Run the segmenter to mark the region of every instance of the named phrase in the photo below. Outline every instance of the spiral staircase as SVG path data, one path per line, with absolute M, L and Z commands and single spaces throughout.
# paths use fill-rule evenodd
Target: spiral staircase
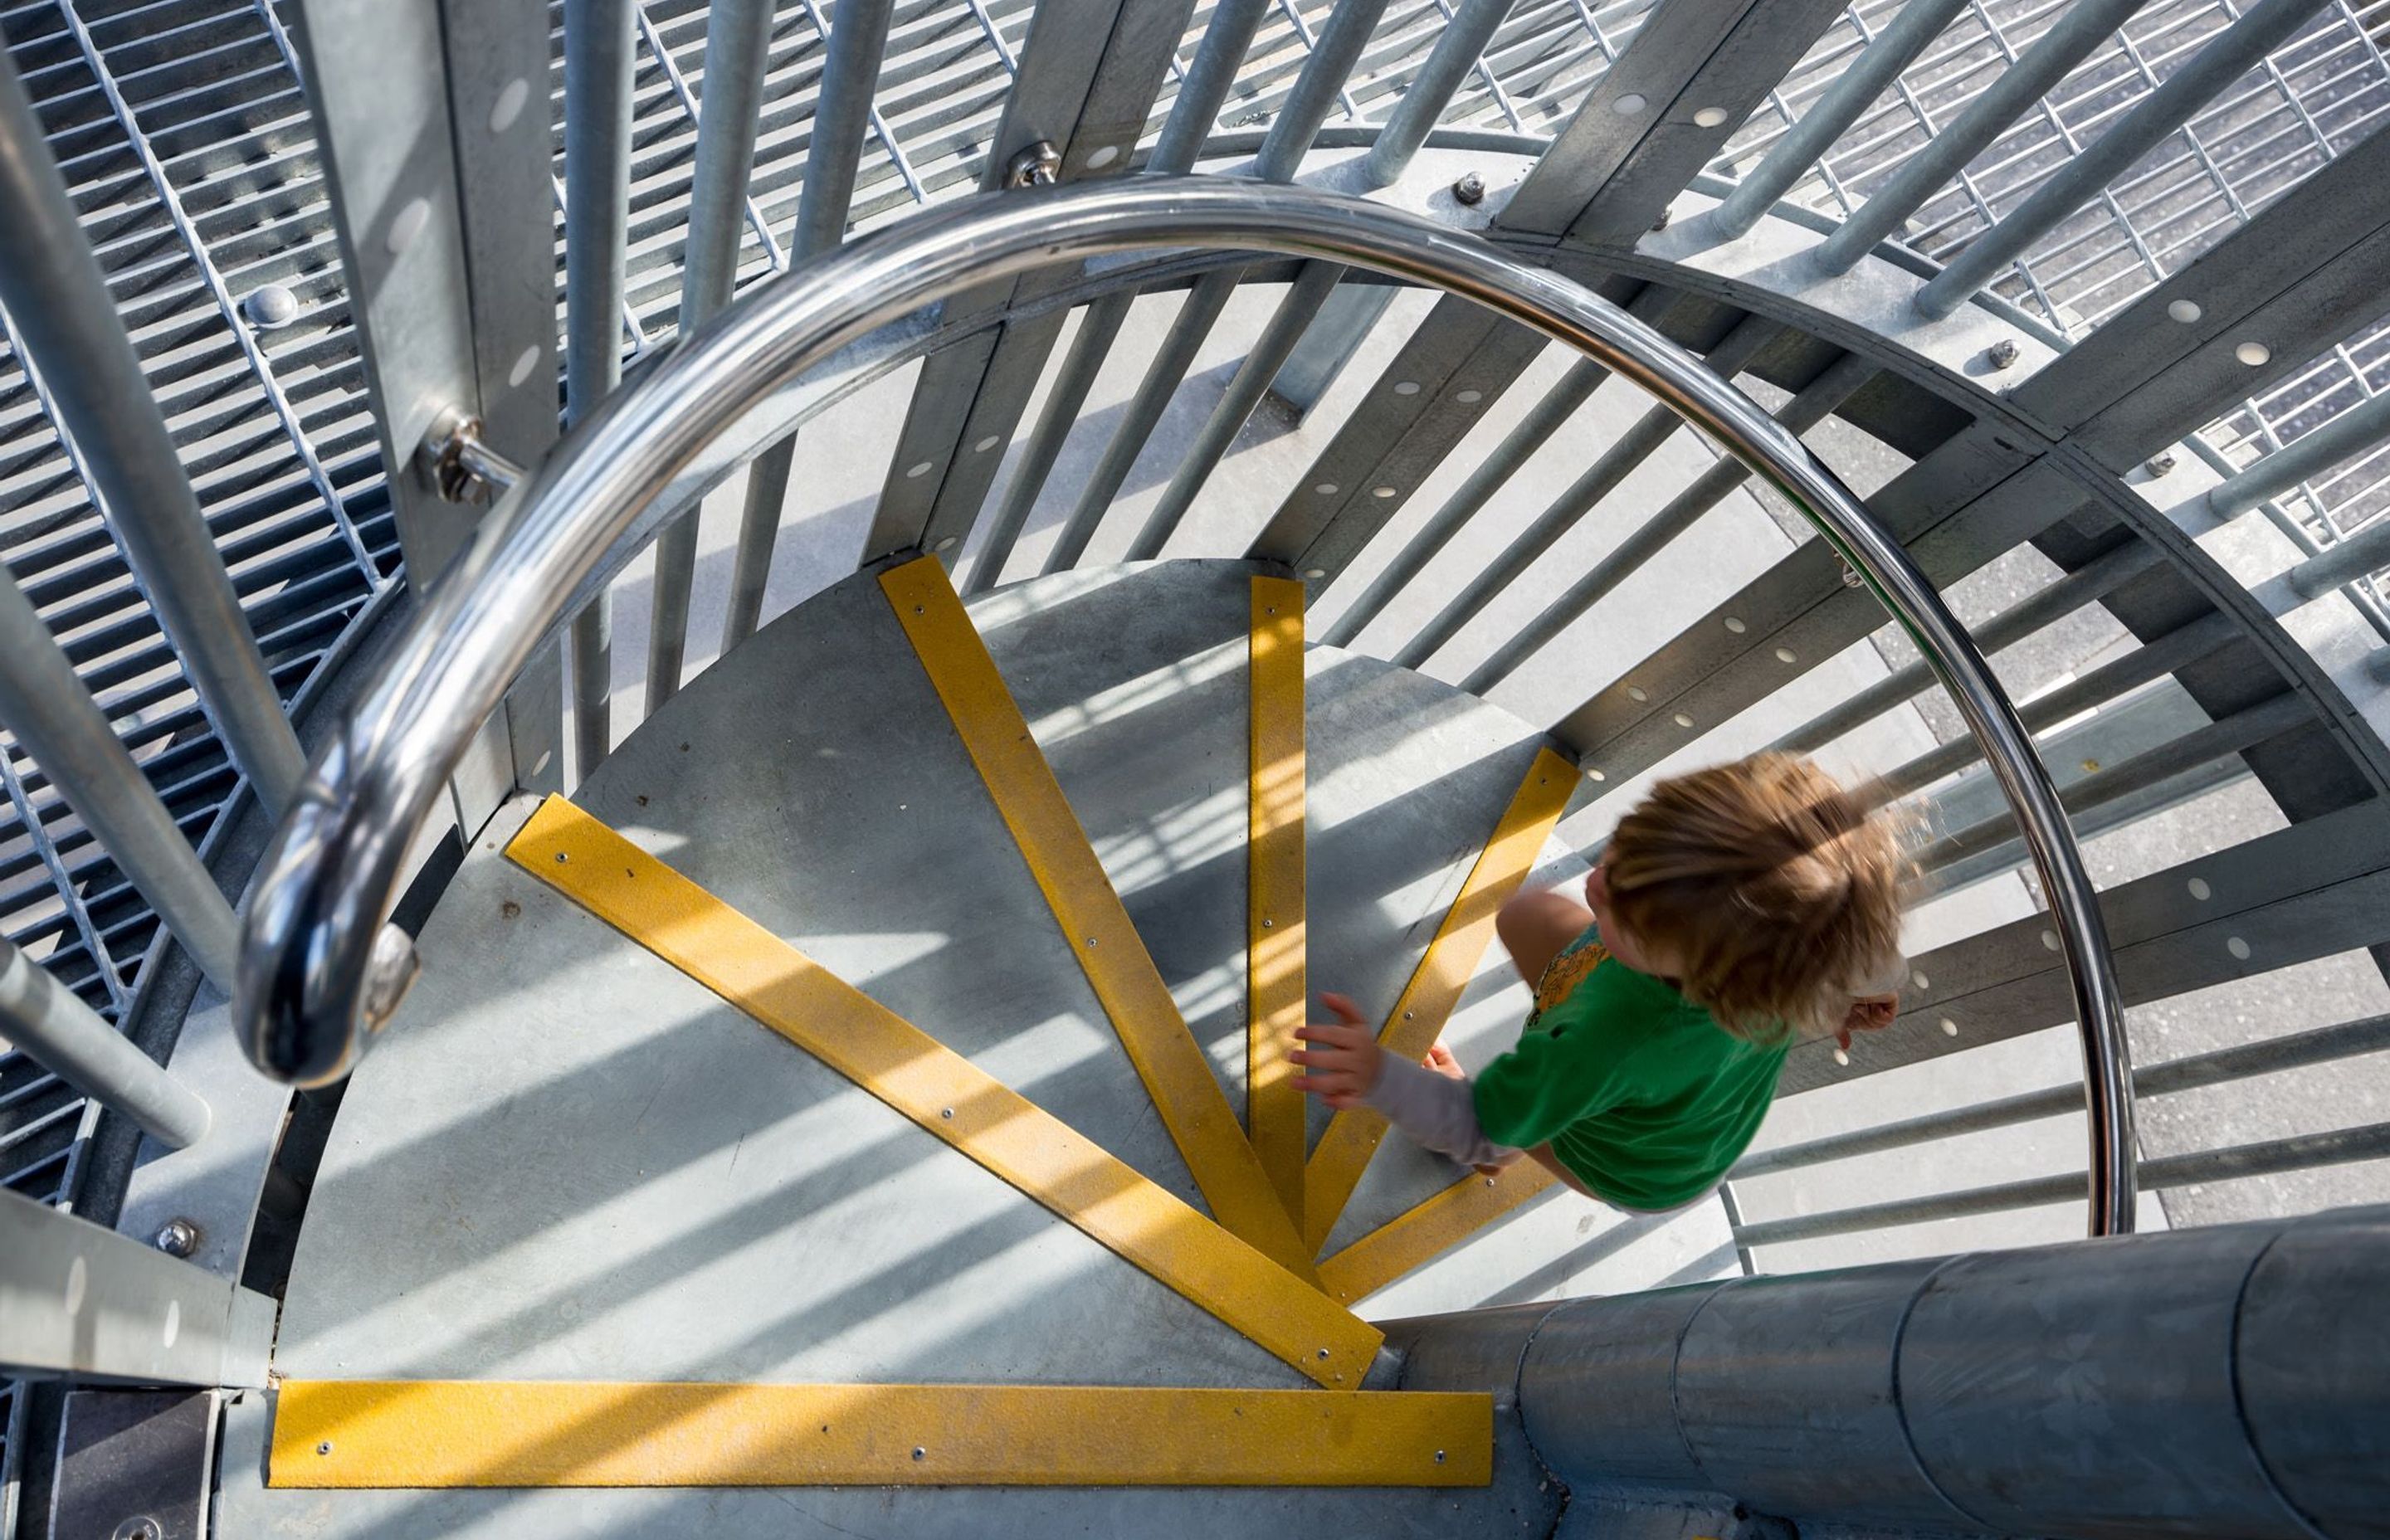
M 1385 0 L 396 3 L 32 0 L 0 13 L 0 1534 L 40 1536 L 1076 1533 L 2373 1534 L 2383 1524 L 2390 1200 L 2390 683 L 2376 353 L 2390 310 L 2390 80 L 2374 8 L 2347 3 Z M 1609 1213 L 1523 1168 L 1484 1178 L 1294 1094 L 1283 1053 L 1313 990 L 1352 994 L 1401 1052 L 1499 1053 L 1526 1007 L 1491 924 L 1510 893 L 1574 879 L 1651 776 L 1772 745 L 1819 754 L 1914 815 L 1921 834 L 1901 1020 L 1874 1038 L 1795 1048 L 1768 1129 L 1714 1199 L 1669 1217 Z

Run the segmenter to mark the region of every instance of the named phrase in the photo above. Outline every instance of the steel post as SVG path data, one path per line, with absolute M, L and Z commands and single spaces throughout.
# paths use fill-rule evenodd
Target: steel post
M 719 0 L 708 13 L 704 75 L 678 316 L 680 335 L 687 336 L 730 303 L 748 208 L 747 191 L 769 49 L 772 17 L 770 0 Z M 682 681 L 700 510 L 692 507 L 665 528 L 656 538 L 645 712 L 650 716 L 675 694 Z
M 212 1117 L 207 1104 L 19 950 L 0 938 L 0 1036 L 89 1097 L 124 1114 L 163 1144 L 180 1149 L 205 1135 Z
M 89 245 L 15 65 L 0 58 L 0 303 L 19 348 L 39 367 L 59 418 L 58 431 L 71 442 L 114 535 L 212 724 L 268 812 L 278 816 L 297 788 L 305 761 L 161 413 Z
M 1463 0 L 1458 11 L 1446 25 L 1431 53 L 1401 95 L 1363 163 L 1363 183 L 1372 188 L 1389 186 L 1398 179 L 1425 142 L 1468 74 L 1481 65 L 1483 53 L 1513 7 L 1516 0 Z
M 211 981 L 228 992 L 236 977 L 237 924 L 232 908 L 13 577 L 0 567 L 0 725 L 5 725 Z
M 2312 600 L 2352 582 L 2390 566 L 2390 520 L 2379 520 L 2347 536 L 2291 569 L 2283 577 L 2289 587 L 2304 600 Z
M 2228 478 L 2206 494 L 2206 506 L 2217 517 L 2229 519 L 2251 509 L 2341 462 L 2375 448 L 2390 434 L 2390 391 L 2371 397 Z

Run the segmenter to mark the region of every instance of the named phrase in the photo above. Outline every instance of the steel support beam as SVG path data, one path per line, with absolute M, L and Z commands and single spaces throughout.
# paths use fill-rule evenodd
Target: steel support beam
M 1629 45 L 1604 74 L 1497 217 L 1502 230 L 1586 243 L 1630 243 L 1664 215 L 1670 204 L 1844 8 L 1830 0 L 1665 0 L 1646 17 Z
M 264 1386 L 276 1315 L 275 1301 L 71 1214 L 0 1189 L 0 1375 L 15 1378 L 214 1387 Z

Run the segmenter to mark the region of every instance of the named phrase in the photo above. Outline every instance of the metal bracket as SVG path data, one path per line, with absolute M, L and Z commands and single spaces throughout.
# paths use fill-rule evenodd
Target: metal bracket
M 1020 150 L 1008 161 L 1004 185 L 1009 190 L 1053 185 L 1057 181 L 1061 164 L 1060 152 L 1051 141 L 1040 139 Z
M 525 468 L 495 450 L 483 439 L 482 419 L 452 405 L 438 412 L 418 454 L 443 501 L 457 503 L 495 499 L 526 477 Z

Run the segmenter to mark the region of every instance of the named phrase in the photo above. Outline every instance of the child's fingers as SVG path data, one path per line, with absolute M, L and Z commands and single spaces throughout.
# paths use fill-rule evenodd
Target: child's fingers
M 1360 1049 L 1374 1038 L 1367 1027 L 1343 1024 L 1310 1023 L 1296 1029 L 1294 1035 L 1299 1040 L 1317 1043 L 1349 1051 Z
M 1367 1020 L 1351 998 L 1340 994 L 1322 992 L 1317 998 L 1343 1024 L 1358 1026 L 1367 1024 Z

